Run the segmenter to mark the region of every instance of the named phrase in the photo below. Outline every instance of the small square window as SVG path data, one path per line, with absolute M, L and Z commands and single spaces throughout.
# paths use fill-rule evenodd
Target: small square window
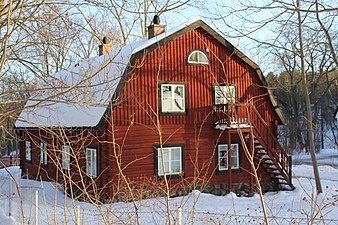
M 157 154 L 157 174 L 158 176 L 171 175 L 180 175 L 183 171 L 182 149 L 182 147 L 180 146 L 174 146 L 172 147 L 168 147 L 156 148 Z
M 185 113 L 186 109 L 185 89 L 185 85 L 183 84 L 161 84 L 161 112 L 164 113 Z
M 214 86 L 214 104 L 216 105 L 223 104 L 227 104 L 229 103 L 234 104 L 236 101 L 236 88 L 235 86 L 227 85 L 224 85 L 220 86 Z
M 220 144 L 217 146 L 218 154 L 218 169 L 219 171 L 223 171 L 228 170 L 228 145 L 226 144 Z M 231 168 L 234 169 L 239 169 L 239 144 L 231 144 Z

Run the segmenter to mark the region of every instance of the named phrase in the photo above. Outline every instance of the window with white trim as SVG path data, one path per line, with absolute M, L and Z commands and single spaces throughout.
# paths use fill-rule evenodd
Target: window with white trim
M 86 148 L 86 172 L 88 176 L 93 177 L 97 177 L 97 149 L 93 148 Z
M 219 171 L 229 170 L 228 169 L 228 145 L 226 144 L 219 144 L 218 147 L 218 167 Z M 231 144 L 231 168 L 234 169 L 239 169 L 239 144 Z
M 44 165 L 47 165 L 48 156 L 47 149 L 47 143 L 45 142 L 41 142 L 40 145 L 40 163 Z
M 185 100 L 185 85 L 183 84 L 161 84 L 161 109 L 162 113 L 183 113 L 186 111 Z
M 70 162 L 71 158 L 70 154 L 71 154 L 70 150 L 70 146 L 66 145 L 62 145 L 61 157 L 62 163 L 61 161 L 62 165 L 62 168 L 65 170 L 70 170 Z
M 191 64 L 197 64 L 208 65 L 209 63 L 208 57 L 207 57 L 205 53 L 199 50 L 194 50 L 196 51 L 193 51 L 189 54 L 188 59 L 188 63 Z
M 25 141 L 25 154 L 26 152 L 25 157 L 26 161 L 30 161 L 32 160 L 31 153 L 32 149 L 31 148 L 31 141 Z
M 216 105 L 221 104 L 225 104 L 232 103 L 232 104 L 236 102 L 236 87 L 231 85 L 216 85 L 218 86 L 214 86 L 214 104 Z
M 182 159 L 182 147 L 180 146 L 177 146 L 173 147 L 167 147 L 157 148 L 157 174 L 158 176 L 169 175 L 178 175 L 182 173 L 183 172 Z

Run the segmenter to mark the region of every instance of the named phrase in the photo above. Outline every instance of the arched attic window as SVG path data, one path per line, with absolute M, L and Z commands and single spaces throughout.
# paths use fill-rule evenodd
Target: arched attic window
M 205 53 L 199 50 L 195 50 L 193 51 L 189 54 L 187 62 L 189 63 L 187 64 L 194 64 L 207 65 L 209 64 L 209 60 Z

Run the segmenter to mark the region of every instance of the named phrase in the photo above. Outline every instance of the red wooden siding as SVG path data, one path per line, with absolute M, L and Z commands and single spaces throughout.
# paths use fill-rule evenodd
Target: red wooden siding
M 262 83 L 255 71 L 232 52 L 224 48 L 224 46 L 201 29 L 196 29 L 149 53 L 137 61 L 136 65 L 120 97 L 123 101 L 114 109 L 112 121 L 115 127 L 115 139 L 119 147 L 125 175 L 129 178 L 134 179 L 141 177 L 156 177 L 153 144 L 159 144 L 160 137 L 156 127 L 156 115 L 158 115 L 162 134 L 162 140 L 164 144 L 184 144 L 184 156 L 185 178 L 193 178 L 197 173 L 201 177 L 211 178 L 210 183 L 224 183 L 228 181 L 227 174 L 219 174 L 214 170 L 217 166 L 216 153 L 216 142 L 226 143 L 226 133 L 220 135 L 221 131 L 214 130 L 214 124 L 216 120 L 216 116 L 212 114 L 213 92 L 213 84 L 218 83 L 227 83 L 237 85 L 237 100 L 244 103 L 255 96 L 261 96 L 255 99 L 255 104 L 266 121 L 273 121 L 278 119 L 265 90 L 261 87 Z M 165 82 L 186 83 L 187 108 L 187 115 L 178 115 L 162 116 L 159 112 L 159 84 Z M 210 60 L 210 66 L 194 65 L 187 65 L 187 57 L 192 50 L 199 49 L 204 51 L 208 48 L 210 50 L 206 53 Z M 250 171 L 249 163 L 245 158 L 244 153 L 241 149 L 241 172 L 232 174 L 233 183 L 250 182 L 250 174 L 245 171 Z M 114 177 L 113 180 L 118 178 L 115 164 L 111 173 Z M 268 175 L 264 171 L 259 170 L 263 179 L 268 179 Z M 232 134 L 232 142 L 238 142 L 238 135 Z M 171 182 L 179 182 L 180 178 Z
M 136 124 L 151 125 L 155 119 L 155 115 L 158 111 L 159 102 L 158 99 L 158 85 L 162 82 L 182 82 L 187 84 L 187 115 L 173 116 L 161 116 L 160 119 L 161 124 L 198 124 L 205 120 L 207 115 L 212 111 L 213 93 L 212 87 L 216 83 L 228 83 L 237 85 L 237 100 L 243 103 L 251 99 L 255 96 L 254 100 L 258 110 L 266 121 L 270 121 L 279 120 L 273 108 L 266 91 L 262 86 L 263 85 L 255 71 L 232 52 L 224 48 L 223 45 L 211 37 L 202 29 L 198 29 L 189 32 L 184 35 L 148 54 L 145 57 L 138 60 L 137 64 L 126 85 L 122 95 L 120 96 L 123 101 L 114 111 L 114 124 L 117 126 L 127 126 L 132 119 Z M 208 48 L 210 50 L 207 54 L 211 62 L 210 66 L 192 65 L 187 65 L 187 57 L 190 52 L 196 49 L 204 50 Z M 211 116 L 208 120 L 209 123 L 214 122 Z

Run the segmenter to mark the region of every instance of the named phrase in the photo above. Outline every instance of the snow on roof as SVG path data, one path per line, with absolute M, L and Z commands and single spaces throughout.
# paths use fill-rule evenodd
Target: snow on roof
M 48 83 L 48 87 L 44 87 L 37 91 L 33 92 L 31 97 L 26 104 L 15 124 L 16 127 L 95 127 L 103 116 L 127 66 L 131 56 L 136 53 L 194 23 L 200 19 L 196 18 L 150 39 L 146 39 L 127 45 L 122 48 L 117 48 L 112 50 L 108 54 L 84 60 L 67 70 L 63 70 L 55 74 L 52 80 Z

